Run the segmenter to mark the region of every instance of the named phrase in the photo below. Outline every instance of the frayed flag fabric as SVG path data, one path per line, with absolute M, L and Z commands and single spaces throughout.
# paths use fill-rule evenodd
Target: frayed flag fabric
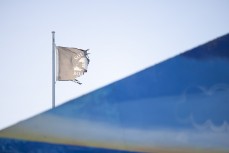
M 88 53 L 87 51 L 89 50 L 85 50 L 76 48 L 65 47 L 57 46 L 57 80 L 60 81 L 75 81 L 76 79 L 77 78 L 81 76 L 86 72 L 87 72 L 87 68 L 89 63 Z

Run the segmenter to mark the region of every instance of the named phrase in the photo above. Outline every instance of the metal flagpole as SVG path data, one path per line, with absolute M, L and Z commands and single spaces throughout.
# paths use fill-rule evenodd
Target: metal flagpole
M 52 31 L 52 108 L 55 108 L 55 85 L 56 81 L 55 74 L 55 31 Z

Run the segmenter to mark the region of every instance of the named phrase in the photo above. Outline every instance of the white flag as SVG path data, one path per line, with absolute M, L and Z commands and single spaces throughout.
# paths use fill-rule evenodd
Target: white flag
M 87 69 L 89 62 L 88 54 L 87 51 L 89 50 L 84 50 L 75 48 L 63 47 L 58 46 L 57 48 L 58 54 L 58 62 L 57 66 L 58 66 L 57 76 L 57 80 L 62 81 L 72 81 L 84 74 L 86 71 L 87 73 Z

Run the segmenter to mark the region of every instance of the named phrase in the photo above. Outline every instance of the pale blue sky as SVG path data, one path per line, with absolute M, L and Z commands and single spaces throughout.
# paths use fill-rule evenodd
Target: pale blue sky
M 56 44 L 61 46 L 82 48 L 83 49 L 90 49 L 90 56 L 91 62 L 88 69 L 88 73 L 79 79 L 84 84 L 80 86 L 72 82 L 57 82 L 56 87 L 56 104 L 59 105 L 71 99 L 96 89 L 114 81 L 122 78 L 175 55 L 220 36 L 229 33 L 229 0 L 194 0 L 190 1 L 178 0 L 169 1 L 163 0 L 158 1 L 154 0 L 69 0 L 62 1 L 60 0 L 24 0 L 20 1 L 14 0 L 0 0 L 0 53 L 1 51 L 0 64 L 1 71 L 0 80 L 0 129 L 4 128 L 24 119 L 28 118 L 51 108 L 51 84 L 52 52 L 51 31 L 56 31 Z

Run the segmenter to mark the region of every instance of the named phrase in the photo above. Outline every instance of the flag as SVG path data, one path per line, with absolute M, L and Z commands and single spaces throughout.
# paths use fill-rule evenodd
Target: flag
M 60 81 L 73 81 L 77 79 L 75 78 L 82 76 L 86 71 L 87 73 L 87 69 L 89 62 L 88 54 L 87 51 L 89 50 L 84 50 L 75 48 L 63 47 L 57 46 L 57 68 L 57 80 Z

